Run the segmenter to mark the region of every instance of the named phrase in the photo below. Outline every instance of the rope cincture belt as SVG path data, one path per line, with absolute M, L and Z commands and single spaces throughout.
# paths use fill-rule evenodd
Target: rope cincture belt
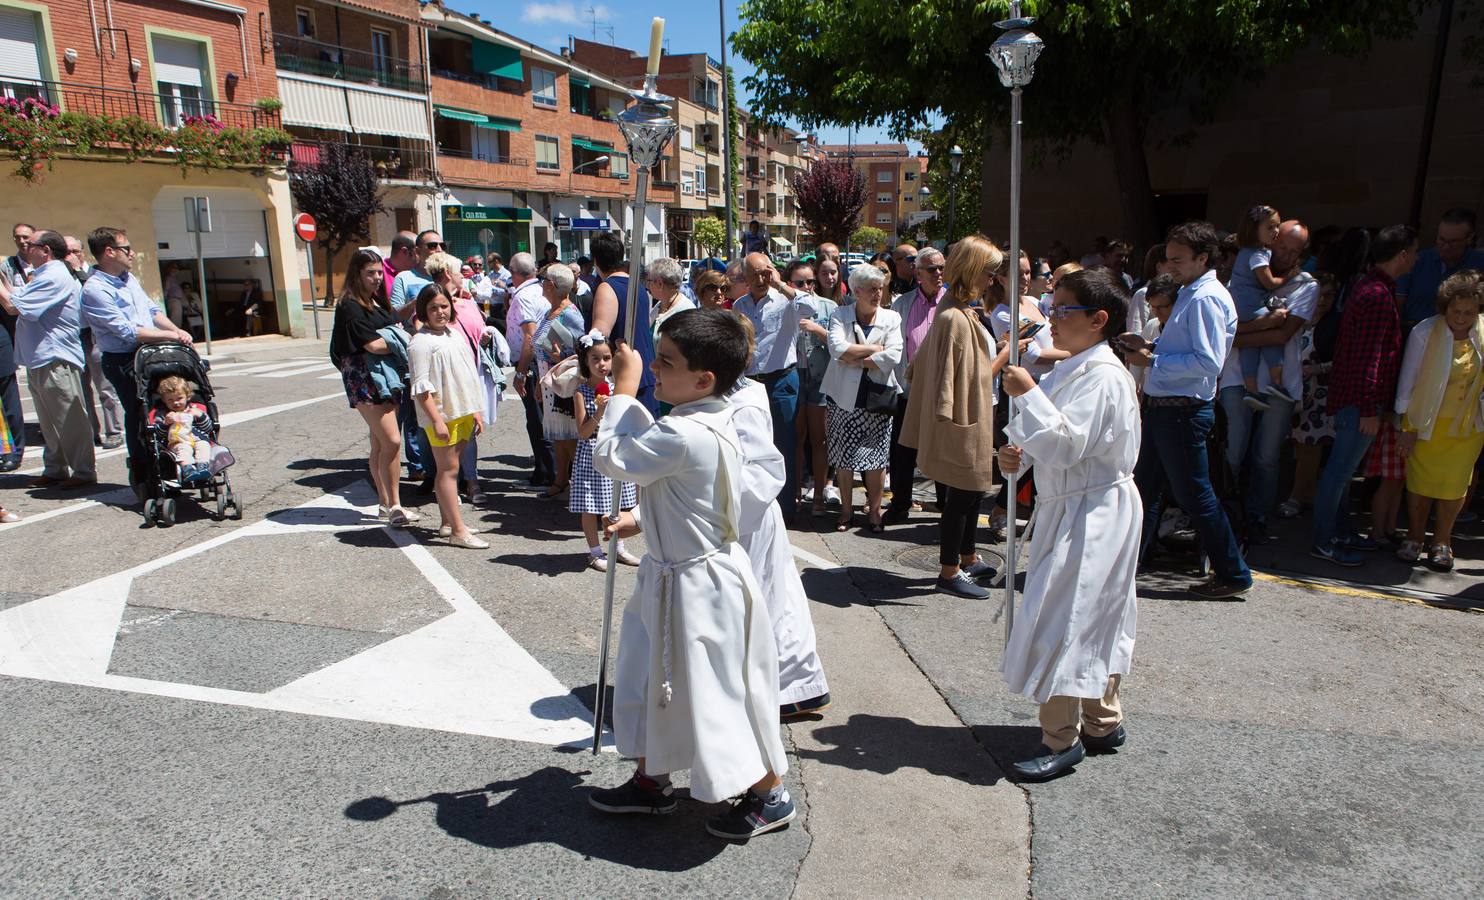
M 1038 512 L 1044 503 L 1056 502 L 1096 492 L 1104 491 L 1134 480 L 1133 474 L 1128 474 L 1111 481 L 1076 489 L 1058 494 L 1049 495 L 1038 493 L 1036 497 L 1036 506 L 1028 519 L 1024 537 L 1018 545 L 1016 559 L 1008 561 L 1004 571 L 994 581 L 994 585 L 1000 585 L 1009 574 L 1019 570 L 1019 562 L 1031 540 L 1032 531 L 1036 523 Z
M 673 698 L 673 682 L 671 666 L 672 644 L 671 610 L 674 587 L 674 576 L 677 569 L 702 562 L 721 553 L 724 547 L 719 547 L 699 556 L 690 558 L 677 562 L 662 562 L 649 557 L 659 571 L 660 581 L 660 613 L 662 620 L 662 666 L 664 679 L 661 686 L 660 708 L 666 708 Z

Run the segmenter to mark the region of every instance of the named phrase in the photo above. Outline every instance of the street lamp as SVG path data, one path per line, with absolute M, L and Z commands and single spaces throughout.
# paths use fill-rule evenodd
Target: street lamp
M 630 93 L 634 103 L 617 116 L 617 124 L 627 144 L 629 158 L 636 169 L 635 176 L 634 226 L 630 236 L 630 268 L 626 296 L 624 340 L 629 347 L 634 346 L 639 284 L 643 267 L 647 217 L 647 192 L 652 170 L 663 156 L 666 147 L 679 127 L 669 113 L 669 105 L 673 99 L 657 92 L 658 50 L 663 20 L 655 19 L 649 68 L 642 91 Z M 606 578 L 601 637 L 600 662 L 594 711 L 593 755 L 600 752 L 607 684 L 617 566 L 609 566 Z M 620 514 L 621 491 L 615 490 L 609 521 L 618 522 Z M 607 551 L 609 560 L 617 559 L 618 539 L 616 532 L 609 540 Z
M 959 145 L 954 145 L 949 152 L 949 162 L 951 174 L 949 189 L 949 199 L 950 203 L 947 224 L 947 232 L 945 238 L 945 247 L 952 244 L 956 217 L 956 187 L 962 164 L 963 152 Z
M 1044 46 L 1040 38 L 1028 30 L 1035 19 L 1021 16 L 1020 0 L 1010 0 L 1010 19 L 995 23 L 1004 33 L 990 46 L 989 55 L 999 73 L 1001 84 L 1011 90 L 1010 154 L 1011 158 L 1009 248 L 1006 304 L 1010 310 L 1009 361 L 1011 366 L 1019 366 L 1019 324 L 1020 192 L 1022 169 L 1021 129 L 1022 123 L 1022 90 L 1033 79 L 1035 63 Z M 1007 474 L 1005 589 L 1005 638 L 1008 645 L 1016 610 L 1017 528 L 1016 504 L 1017 473 Z M 1007 414 L 1011 421 L 1015 415 L 1015 405 L 1012 400 Z

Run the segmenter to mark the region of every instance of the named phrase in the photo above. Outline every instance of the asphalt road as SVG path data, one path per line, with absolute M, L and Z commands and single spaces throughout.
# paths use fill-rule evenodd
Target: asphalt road
M 191 508 L 173 529 L 144 528 L 128 504 L 120 456 L 103 458 L 100 489 L 84 497 L 24 489 L 21 475 L 0 476 L 0 499 L 28 519 L 0 530 L 0 890 L 11 896 L 369 895 L 374 896 L 1029 896 L 1477 895 L 1484 889 L 1481 725 L 1484 616 L 1402 602 L 1372 583 L 1349 593 L 1264 580 L 1245 603 L 1189 603 L 1158 578 L 1142 589 L 1139 643 L 1124 698 L 1132 741 L 1120 754 L 1087 761 L 1074 776 L 1025 790 L 1004 780 L 1001 767 L 1036 743 L 1034 705 L 1004 692 L 998 676 L 998 602 L 970 605 L 931 594 L 923 551 L 935 538 L 928 517 L 880 537 L 817 531 L 809 519 L 794 537 L 836 703 L 821 719 L 789 726 L 790 784 L 803 813 L 794 827 L 738 847 L 709 838 L 700 826 L 712 809 L 688 801 L 668 820 L 610 821 L 586 806 L 586 791 L 627 777 L 624 760 L 583 750 L 592 700 L 602 579 L 585 570 L 577 519 L 523 487 L 520 406 L 510 402 L 481 448 L 481 473 L 494 500 L 475 516 L 494 546 L 485 553 L 449 549 L 423 528 L 396 533 L 366 520 L 365 434 L 312 341 L 218 345 L 217 388 L 246 517 L 219 523 Z M 1480 573 L 1458 575 L 1457 593 L 1476 587 Z M 434 518 L 432 499 L 408 495 Z

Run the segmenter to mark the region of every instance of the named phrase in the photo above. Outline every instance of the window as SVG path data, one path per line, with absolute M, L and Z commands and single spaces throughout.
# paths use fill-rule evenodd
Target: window
M 533 67 L 530 69 L 531 75 L 532 99 L 535 104 L 555 108 L 557 104 L 556 73 L 546 70 Z
M 628 155 L 620 153 L 611 153 L 609 165 L 611 174 L 616 178 L 627 179 L 630 173 Z
M 688 126 L 683 126 L 679 129 L 680 141 L 680 147 L 684 150 L 690 150 L 694 149 L 694 137 L 692 128 Z
M 608 99 L 608 111 L 615 117 L 626 109 L 627 103 L 623 97 L 616 95 L 610 95 Z
M 559 141 L 556 137 L 537 135 L 535 139 L 536 153 L 536 166 L 538 170 L 560 170 Z
M 877 171 L 876 180 L 879 183 L 890 183 L 894 181 L 894 174 L 890 169 Z
M 876 193 L 876 203 L 881 204 L 890 204 L 893 200 L 893 194 L 889 193 Z
M 694 179 L 691 170 L 683 170 L 682 175 L 680 188 L 683 195 L 692 195 L 695 193 L 694 188 Z
M 704 196 L 707 192 L 707 188 L 706 167 L 697 166 L 695 170 L 695 194 L 699 196 Z
M 384 84 L 391 78 L 394 53 L 391 33 L 383 30 L 372 28 L 371 33 L 371 46 L 372 66 L 378 81 Z
M 296 29 L 298 36 L 310 38 L 315 38 L 314 15 L 311 9 L 303 7 L 296 7 Z
M 719 83 L 708 78 L 698 78 L 693 81 L 693 100 L 713 110 L 719 108 Z
M 156 88 L 160 98 L 162 124 L 171 127 L 179 126 L 185 117 L 205 115 L 211 112 L 210 98 L 205 89 L 204 64 L 204 45 L 201 41 L 154 35 L 151 40 Z
M 904 173 L 904 181 L 915 181 L 917 176 L 917 172 L 910 170 Z
M 48 99 L 42 80 L 44 70 L 42 54 L 45 44 L 41 38 L 42 33 L 37 14 L 27 10 L 0 7 L 0 97 L 22 100 L 33 97 L 44 100 Z

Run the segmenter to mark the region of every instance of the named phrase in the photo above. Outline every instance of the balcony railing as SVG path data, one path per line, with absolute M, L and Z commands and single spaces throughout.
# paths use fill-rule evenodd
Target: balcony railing
M 432 173 L 431 151 L 421 148 L 397 148 L 345 143 L 346 147 L 364 152 L 370 160 L 379 178 L 389 180 L 428 181 Z M 291 146 L 290 155 L 291 164 L 313 165 L 319 163 L 321 148 L 332 142 L 308 141 L 297 141 Z
M 464 73 L 446 69 L 434 68 L 431 73 L 435 76 L 476 85 L 490 90 L 517 95 L 525 93 L 524 85 L 509 79 L 504 79 L 497 76 L 480 73 Z
M 274 48 L 278 69 L 426 94 L 428 85 L 421 79 L 421 68 L 407 60 L 343 47 L 295 35 L 274 33 Z
M 189 98 L 123 89 L 67 84 L 56 82 L 27 82 L 22 85 L 11 83 L 12 87 L 25 87 L 24 96 L 33 96 L 62 107 L 64 111 L 82 113 L 116 119 L 131 116 L 171 127 L 179 126 L 186 117 L 213 116 L 225 126 L 248 129 L 263 127 L 282 127 L 280 111 L 259 108 L 255 105 Z
M 522 167 L 527 166 L 529 161 L 525 159 L 481 153 L 470 150 L 439 146 L 438 151 L 439 155 L 463 159 L 469 159 L 489 163 L 495 165 L 504 165 Z

